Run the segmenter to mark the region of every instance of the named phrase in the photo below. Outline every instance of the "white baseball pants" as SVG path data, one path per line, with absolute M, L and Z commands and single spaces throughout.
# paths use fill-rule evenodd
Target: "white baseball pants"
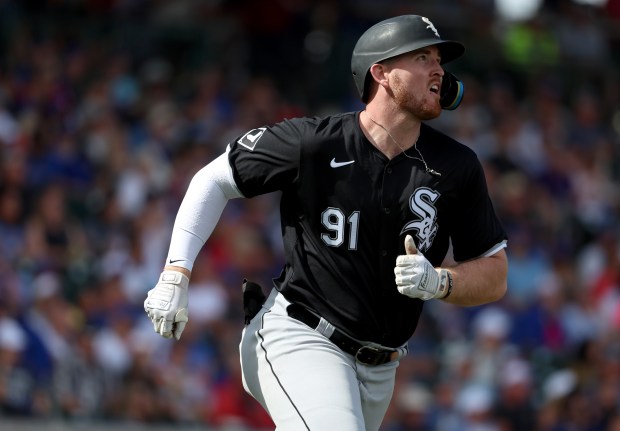
M 336 430 L 343 431 L 378 431 L 391 399 L 398 361 L 376 366 L 368 366 L 357 362 L 353 356 L 342 351 L 324 336 L 303 323 L 288 316 L 286 310 L 289 303 L 280 293 L 273 289 L 262 309 L 243 330 L 240 346 L 240 354 L 244 388 L 251 395 L 267 410 L 279 431 L 309 430 L 314 431 Z

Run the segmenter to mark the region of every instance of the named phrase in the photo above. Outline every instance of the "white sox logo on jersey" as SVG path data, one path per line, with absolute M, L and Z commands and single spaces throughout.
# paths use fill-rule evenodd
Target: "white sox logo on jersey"
M 410 230 L 416 230 L 417 241 L 416 241 L 418 249 L 423 252 L 429 249 L 437 232 L 438 227 L 436 221 L 437 211 L 434 204 L 441 194 L 426 187 L 415 190 L 409 199 L 409 205 L 412 212 L 420 217 L 420 219 L 406 224 L 400 234 Z
M 263 135 L 266 129 L 264 126 L 260 128 L 252 129 L 240 138 L 237 142 L 251 151 L 254 149 L 258 141 Z

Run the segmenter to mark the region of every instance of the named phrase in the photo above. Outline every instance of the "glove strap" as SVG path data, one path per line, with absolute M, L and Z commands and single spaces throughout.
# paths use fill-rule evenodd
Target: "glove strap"
M 176 271 L 172 271 L 168 270 L 170 271 L 163 271 L 160 275 L 160 277 L 159 281 L 163 283 L 170 283 L 176 285 L 181 285 L 184 278 L 188 278 L 185 275 L 180 272 Z
M 440 291 L 446 293 L 438 299 L 445 299 L 452 293 L 453 285 L 453 281 L 451 272 L 445 269 L 441 269 L 439 272 L 439 277 L 440 281 L 439 288 Z

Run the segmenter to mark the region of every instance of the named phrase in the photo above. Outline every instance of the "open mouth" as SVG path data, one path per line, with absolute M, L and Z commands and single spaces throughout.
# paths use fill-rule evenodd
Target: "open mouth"
M 430 92 L 431 92 L 435 94 L 439 94 L 440 90 L 440 85 L 438 84 L 434 84 L 429 88 Z

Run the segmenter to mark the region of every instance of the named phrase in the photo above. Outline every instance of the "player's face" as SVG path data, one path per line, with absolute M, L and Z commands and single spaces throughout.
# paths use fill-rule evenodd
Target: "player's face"
M 441 82 L 444 72 L 440 64 L 441 59 L 438 47 L 432 46 L 414 51 L 395 58 L 391 65 L 389 84 L 395 103 L 402 109 L 409 112 L 421 120 L 429 120 L 437 117 L 441 114 L 440 97 Z

